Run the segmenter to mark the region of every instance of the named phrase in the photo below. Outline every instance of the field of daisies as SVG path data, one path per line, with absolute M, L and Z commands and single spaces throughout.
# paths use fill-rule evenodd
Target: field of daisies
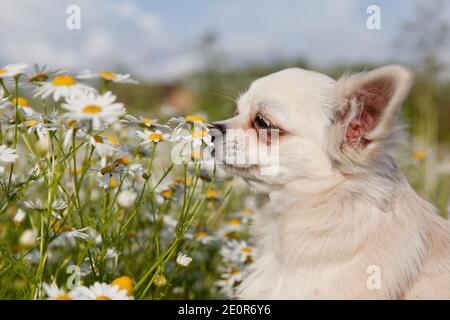
M 232 298 L 246 268 L 252 261 L 254 250 L 247 242 L 249 225 L 254 211 L 251 198 L 239 182 L 225 176 L 211 159 L 211 138 L 204 119 L 198 115 L 172 118 L 165 124 L 150 116 L 138 117 L 128 113 L 126 108 L 109 89 L 112 83 L 131 85 L 136 82 L 129 75 L 103 71 L 85 71 L 75 74 L 15 63 L 0 68 L 0 299 L 94 299 L 98 300 L 123 299 L 185 299 Z

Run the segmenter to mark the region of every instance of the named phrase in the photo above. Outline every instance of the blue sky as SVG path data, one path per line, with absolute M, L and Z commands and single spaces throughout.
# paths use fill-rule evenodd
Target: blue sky
M 80 69 L 111 69 L 128 70 L 139 78 L 171 80 L 202 67 L 202 60 L 196 49 L 200 38 L 208 31 L 214 31 L 218 36 L 217 47 L 227 58 L 231 65 L 244 65 L 250 63 L 267 63 L 276 60 L 303 57 L 316 66 L 325 66 L 333 63 L 378 62 L 402 62 L 410 58 L 395 49 L 394 43 L 401 36 L 400 29 L 401 24 L 412 17 L 417 1 L 361 1 L 355 0 L 327 1 L 323 0 L 307 1 L 226 0 L 221 1 L 203 0 L 174 0 L 170 1 L 116 0 L 0 0 L 0 38 L 2 42 L 0 53 L 0 63 L 5 64 L 13 61 L 24 60 L 30 63 L 36 62 L 57 68 Z M 73 3 L 81 8 L 81 30 L 68 30 L 66 26 L 66 7 Z M 373 4 L 381 7 L 381 30 L 371 31 L 366 28 L 366 8 Z M 450 13 L 448 5 L 446 9 Z

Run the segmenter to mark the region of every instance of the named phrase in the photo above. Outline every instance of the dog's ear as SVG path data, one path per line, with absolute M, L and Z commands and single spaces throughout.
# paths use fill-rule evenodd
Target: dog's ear
M 338 129 L 333 133 L 338 135 L 340 141 L 336 141 L 341 149 L 352 149 L 352 153 L 363 153 L 375 148 L 393 136 L 396 130 L 396 120 L 397 114 L 412 85 L 413 75 L 409 69 L 398 65 L 390 65 L 373 70 L 369 72 L 346 76 L 337 81 L 336 86 L 337 109 L 335 114 L 334 123 Z

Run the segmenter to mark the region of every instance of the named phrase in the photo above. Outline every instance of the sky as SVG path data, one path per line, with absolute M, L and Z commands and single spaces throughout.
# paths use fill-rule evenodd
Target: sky
M 362 62 L 401 62 L 407 59 L 406 55 L 398 51 L 395 44 L 402 35 L 401 28 L 402 24 L 413 17 L 417 1 L 403 0 L 399 1 L 331 0 L 302 1 L 298 0 L 269 1 L 265 0 L 175 0 L 169 1 L 117 0 L 0 0 L 0 64 L 22 61 L 71 70 L 81 69 L 127 71 L 139 79 L 173 81 L 203 67 L 203 59 L 198 49 L 201 38 L 210 31 L 217 35 L 216 51 L 221 52 L 231 66 L 265 63 L 302 57 L 314 65 L 325 66 L 335 63 L 348 64 Z M 379 5 L 381 12 L 381 30 L 370 30 L 366 27 L 367 9 L 371 5 Z M 66 24 L 69 15 L 65 12 L 71 4 L 80 7 L 80 29 L 67 29 Z M 450 18 L 450 6 L 446 6 L 448 13 Z

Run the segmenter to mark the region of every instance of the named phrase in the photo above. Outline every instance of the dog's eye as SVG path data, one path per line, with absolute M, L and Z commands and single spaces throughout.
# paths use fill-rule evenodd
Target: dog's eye
M 256 128 L 261 129 L 276 129 L 277 127 L 271 123 L 271 122 L 261 115 L 259 114 L 257 114 L 254 121 L 255 125 Z

